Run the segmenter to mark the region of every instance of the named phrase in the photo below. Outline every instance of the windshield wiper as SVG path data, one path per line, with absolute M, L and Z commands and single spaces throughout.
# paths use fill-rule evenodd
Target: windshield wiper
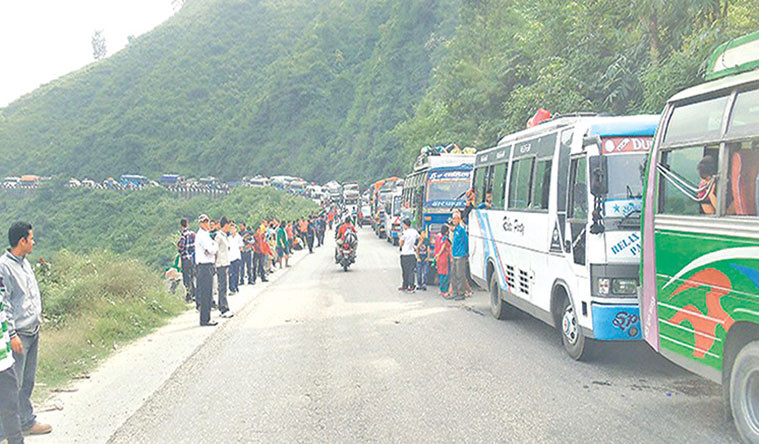
M 625 215 L 622 219 L 617 222 L 617 227 L 619 228 L 623 226 L 630 218 L 633 214 L 641 214 L 641 210 L 635 209 Z M 640 225 L 639 221 L 638 220 L 636 225 L 632 225 L 632 227 L 636 227 Z

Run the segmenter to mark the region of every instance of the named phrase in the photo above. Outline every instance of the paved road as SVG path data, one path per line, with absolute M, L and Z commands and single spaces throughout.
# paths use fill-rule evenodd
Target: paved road
M 112 438 L 114 443 L 151 442 L 548 442 L 737 442 L 732 425 L 724 420 L 718 386 L 679 369 L 653 353 L 645 344 L 603 344 L 589 363 L 576 363 L 565 355 L 555 331 L 524 314 L 505 322 L 490 317 L 485 292 L 461 303 L 444 301 L 431 292 L 408 295 L 397 292 L 400 276 L 397 251 L 367 232 L 362 233 L 358 264 L 346 274 L 331 262 L 331 246 L 323 248 L 286 274 L 230 322 L 224 324 Z

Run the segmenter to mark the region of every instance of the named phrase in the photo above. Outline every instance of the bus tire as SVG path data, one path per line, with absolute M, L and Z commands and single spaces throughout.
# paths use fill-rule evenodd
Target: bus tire
M 568 355 L 574 360 L 579 361 L 585 357 L 585 353 L 587 349 L 586 344 L 586 339 L 579 324 L 575 311 L 567 296 L 564 296 L 561 308 L 559 321 L 558 325 L 562 339 L 563 346 Z
M 759 442 L 759 341 L 753 341 L 742 348 L 736 357 L 732 367 L 729 392 L 731 409 L 735 425 L 743 441 L 754 443 Z
M 492 272 L 490 279 L 489 287 L 490 297 L 490 307 L 492 316 L 499 320 L 505 320 L 508 316 L 508 305 L 502 296 L 502 292 L 498 284 L 496 274 Z

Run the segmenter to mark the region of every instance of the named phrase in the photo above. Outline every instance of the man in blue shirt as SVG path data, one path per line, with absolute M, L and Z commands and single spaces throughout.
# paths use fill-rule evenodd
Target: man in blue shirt
M 453 300 L 463 300 L 465 297 L 468 263 L 468 235 L 460 211 L 456 210 L 453 214 L 453 230 L 452 253 L 452 284 Z

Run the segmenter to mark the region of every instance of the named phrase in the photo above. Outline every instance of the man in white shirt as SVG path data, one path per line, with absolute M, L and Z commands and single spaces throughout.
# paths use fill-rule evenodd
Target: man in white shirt
M 200 299 L 200 326 L 212 326 L 217 325 L 217 321 L 210 321 L 210 313 L 213 290 L 214 265 L 216 260 L 216 254 L 218 250 L 218 244 L 210 237 L 209 228 L 210 218 L 204 214 L 198 218 L 200 228 L 196 234 L 195 243 L 195 257 L 197 268 L 197 294 Z
M 229 285 L 230 295 L 233 295 L 239 292 L 239 285 L 243 243 L 242 239 L 233 220 L 230 224 L 230 233 L 228 237 L 229 243 L 229 257 L 230 261 L 229 278 Z
M 220 229 L 216 234 L 214 239 L 218 245 L 215 264 L 218 287 L 218 308 L 221 313 L 221 317 L 226 318 L 233 316 L 229 308 L 227 300 L 227 294 L 229 278 L 230 257 L 229 252 L 229 242 L 228 235 L 230 227 L 229 221 L 226 217 L 222 217 L 219 223 Z
M 416 264 L 416 253 L 415 248 L 419 235 L 416 229 L 412 228 L 410 220 L 407 217 L 403 222 L 403 226 L 404 230 L 400 237 L 401 254 L 400 258 L 401 260 L 402 276 L 403 282 L 399 290 L 404 290 L 410 292 L 415 292 L 414 279 Z

